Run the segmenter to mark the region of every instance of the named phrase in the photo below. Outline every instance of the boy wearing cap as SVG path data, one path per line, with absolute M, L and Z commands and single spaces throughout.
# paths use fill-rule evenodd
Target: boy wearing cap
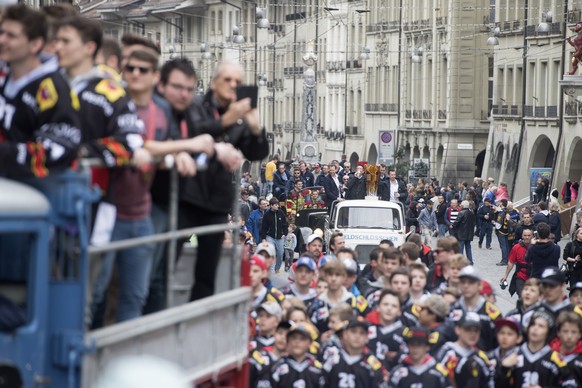
M 480 293 L 482 285 L 482 279 L 473 266 L 467 266 L 461 270 L 459 275 L 460 281 L 461 298 L 452 306 L 451 319 L 456 320 L 464 313 L 470 312 L 474 312 L 480 316 L 481 333 L 479 341 L 479 347 L 485 351 L 490 351 L 498 346 L 496 339 L 494 321 L 501 317 L 501 312 L 496 306 L 486 300 Z
M 365 316 L 370 310 L 366 301 L 362 300 L 358 301 L 356 297 L 343 286 L 344 281 L 347 276 L 347 271 L 343 263 L 338 260 L 331 260 L 325 264 L 322 271 L 328 284 L 327 291 L 322 292 L 313 303 L 309 312 L 310 318 L 320 332 L 324 332 L 328 330 L 329 311 L 340 303 L 348 303 L 352 308 L 357 316 Z
M 445 342 L 452 340 L 454 336 L 452 335 L 444 324 L 445 320 L 449 315 L 450 311 L 450 306 L 441 295 L 431 295 L 419 303 L 419 316 L 418 320 L 420 327 L 421 327 L 429 331 L 429 344 L 431 347 L 430 352 L 432 356 L 435 356 Z
M 275 302 L 265 302 L 256 309 L 257 317 L 258 333 L 250 342 L 249 348 L 253 350 L 255 349 L 260 350 L 266 347 L 273 345 L 275 340 L 274 336 L 278 326 L 282 318 L 282 310 L 280 305 Z
M 383 387 L 385 371 L 380 361 L 366 350 L 366 345 L 368 341 L 368 324 L 362 318 L 350 320 L 341 331 L 340 337 L 342 346 L 334 353 L 329 355 L 324 364 L 324 368 L 328 387 Z
M 309 352 L 312 341 L 312 333 L 308 327 L 300 324 L 291 326 L 287 334 L 287 355 L 278 360 L 273 366 L 271 370 L 271 385 L 268 387 L 277 388 L 299 387 L 312 388 L 321 388 L 326 387 L 326 382 L 321 363 L 314 358 Z
M 440 350 L 437 355 L 436 359 L 448 370 L 449 376 L 454 386 L 458 388 L 491 387 L 491 382 L 492 376 L 490 370 L 490 363 L 484 351 L 477 347 L 481 331 L 481 320 L 479 315 L 475 312 L 466 312 L 455 322 L 455 332 L 458 338 L 455 342 L 447 342 Z
M 283 321 L 279 323 L 279 324 L 274 335 L 274 340 L 272 346 L 267 346 L 262 349 L 255 349 L 251 350 L 249 358 L 250 372 L 250 387 L 270 387 L 271 370 L 271 366 L 282 357 L 285 355 L 286 351 L 287 341 L 286 337 L 291 325 L 289 322 Z
M 558 315 L 563 311 L 573 311 L 579 314 L 582 314 L 581 310 L 572 305 L 568 299 L 564 299 L 564 293 L 567 287 L 565 274 L 556 267 L 548 267 L 543 272 L 540 281 L 542 285 L 542 300 L 538 307 L 529 311 L 528 313 L 524 313 L 523 317 L 524 323 L 528 323 L 530 318 L 535 311 L 540 308 L 545 310 L 552 314 L 552 318 L 556 320 Z
M 252 304 L 255 308 L 267 301 L 272 301 L 280 304 L 284 301 L 284 296 L 282 292 L 275 288 L 268 288 L 264 285 L 264 281 L 267 277 L 267 265 L 264 258 L 260 255 L 253 255 L 249 260 L 250 267 L 251 289 L 252 287 L 251 294 L 253 298 Z
M 514 318 L 511 317 L 507 318 L 502 318 L 495 321 L 497 340 L 500 346 L 487 354 L 493 368 L 500 366 L 502 361 L 511 354 L 518 351 L 518 347 L 521 343 L 523 339 L 521 332 L 521 328 L 518 320 Z
M 360 291 L 356 284 L 357 277 L 358 271 L 358 265 L 356 260 L 355 253 L 352 249 L 348 248 L 340 248 L 336 253 L 336 258 L 342 262 L 346 268 L 347 272 L 347 276 L 344 283 L 344 287 L 353 294 L 357 297 L 361 295 Z
M 370 326 L 368 332 L 368 347 L 382 363 L 384 367 L 388 370 L 395 366 L 400 355 L 407 352 L 404 336 L 409 330 L 401 321 L 401 300 L 398 294 L 394 291 L 390 289 L 383 289 L 379 297 L 379 301 L 376 310 L 378 314 L 378 323 Z
M 491 285 L 488 281 L 484 280 L 482 280 L 482 285 L 480 293 L 486 300 L 487 301 L 493 304 L 497 303 L 496 302 L 496 296 L 494 291 Z
M 394 388 L 427 387 L 443 388 L 451 386 L 448 376 L 448 371 L 431 356 L 428 353 L 430 348 L 429 341 L 429 334 L 427 329 L 417 327 L 410 330 L 405 337 L 406 342 L 408 346 L 408 353 L 390 373 L 390 378 L 387 387 Z
M 496 368 L 495 377 L 495 387 L 576 387 L 577 385 L 566 363 L 557 352 L 552 350 L 548 344 L 551 335 L 551 331 L 555 321 L 552 313 L 542 309 L 536 311 L 532 316 L 526 331 L 527 341 L 520 346 L 518 351 L 509 355 L 501 363 L 501 367 Z
M 578 386 L 582 385 L 582 319 L 578 314 L 571 312 L 561 312 L 556 322 L 557 336 L 550 344 L 551 349 L 560 353 L 560 355 L 567 364 L 576 381 Z
M 272 273 L 276 260 L 276 249 L 274 245 L 266 241 L 258 243 L 255 249 L 255 253 L 263 256 L 267 265 L 268 275 Z M 271 279 L 267 277 L 265 280 L 265 286 L 269 288 L 272 287 L 272 283 Z
M 285 288 L 282 292 L 287 296 L 294 296 L 303 301 L 307 310 L 310 308 L 317 295 L 315 288 L 312 288 L 313 282 L 316 276 L 316 266 L 314 261 L 310 257 L 304 256 L 297 260 L 295 268 L 295 281 Z

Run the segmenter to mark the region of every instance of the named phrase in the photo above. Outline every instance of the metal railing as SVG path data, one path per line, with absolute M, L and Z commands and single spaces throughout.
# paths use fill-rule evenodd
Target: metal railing
M 182 287 L 175 287 L 175 278 L 174 274 L 178 249 L 177 244 L 178 240 L 194 235 L 203 235 L 228 231 L 233 231 L 233 241 L 238 241 L 238 230 L 234 225 L 229 223 L 200 226 L 178 230 L 178 205 L 179 179 L 177 170 L 173 167 L 170 171 L 170 188 L 168 216 L 168 231 L 147 236 L 121 240 L 112 242 L 99 246 L 90 246 L 88 251 L 91 258 L 104 253 L 122 250 L 150 243 L 160 243 L 168 241 L 167 256 L 166 302 L 168 307 L 173 306 L 174 302 L 174 296 L 173 291 Z M 240 286 L 240 267 L 237 263 L 236 257 L 239 251 L 234 244 L 231 253 L 231 276 L 230 289 Z M 83 159 L 80 164 L 82 171 L 88 171 L 93 167 L 104 166 L 99 159 Z M 235 202 L 232 208 L 236 216 L 239 206 L 235 206 L 238 197 L 235 192 Z M 234 174 L 235 182 L 240 180 L 240 171 Z M 233 190 L 238 191 L 239 185 L 234 185 Z

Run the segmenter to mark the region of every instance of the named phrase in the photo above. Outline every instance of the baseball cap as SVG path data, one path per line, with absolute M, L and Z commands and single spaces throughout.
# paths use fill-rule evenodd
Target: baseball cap
M 462 317 L 457 324 L 461 327 L 463 328 L 472 327 L 481 327 L 481 321 L 479 315 L 475 312 L 466 312 Z
M 310 270 L 314 272 L 316 271 L 316 265 L 314 261 L 314 260 L 307 256 L 302 256 L 304 257 L 300 257 L 297 261 L 296 268 L 299 268 L 300 266 L 304 266 L 308 268 Z
M 346 257 L 345 257 L 341 259 L 341 261 L 344 265 L 348 273 L 353 275 L 358 273 L 358 267 L 357 263 L 353 259 Z
M 311 340 L 313 340 L 314 336 L 317 337 L 317 335 L 311 327 L 305 324 L 292 324 L 287 334 L 287 338 L 291 335 L 295 333 L 298 333 Z
M 263 270 L 267 270 L 267 266 L 265 260 L 263 256 L 256 254 L 249 259 L 249 262 L 251 266 L 254 265 L 258 266 Z
M 417 305 L 423 308 L 427 309 L 437 316 L 443 319 L 449 315 L 450 311 L 450 305 L 446 302 L 442 296 L 438 295 L 432 295 L 417 303 Z
M 489 182 L 493 182 L 496 180 L 492 177 L 489 177 L 488 180 Z
M 310 235 L 307 240 L 307 244 L 311 244 L 314 240 L 319 239 L 323 244 L 323 238 L 319 235 L 314 233 Z
M 259 244 L 256 249 L 256 252 L 259 253 L 263 251 L 266 252 L 269 257 L 273 257 L 276 256 L 276 250 L 274 245 L 266 241 Z
M 326 264 L 328 262 L 336 259 L 336 257 L 332 255 L 325 255 L 321 257 L 318 262 L 318 266 L 319 268 L 323 268 Z
M 485 296 L 494 294 L 494 292 L 491 285 L 488 281 L 484 280 L 482 280 L 482 288 L 480 294 Z
M 545 284 L 557 285 L 562 284 L 566 282 L 566 277 L 564 273 L 560 271 L 558 267 L 548 267 L 542 273 L 540 281 Z
M 282 317 L 282 311 L 281 307 L 278 303 L 274 302 L 265 302 L 256 308 L 257 313 L 261 311 L 262 310 L 266 312 L 266 313 L 270 315 L 275 316 L 280 320 Z
M 498 319 L 494 322 L 496 330 L 497 329 L 498 330 L 505 326 L 507 326 L 519 334 L 521 334 L 521 327 L 520 322 L 516 319 L 512 317 L 505 317 L 507 318 L 502 318 Z
M 468 266 L 464 267 L 459 274 L 459 278 L 464 278 L 462 277 L 468 278 L 479 281 L 483 279 L 482 278 L 481 275 L 477 272 L 474 266 Z
M 578 282 L 571 286 L 570 289 L 570 295 L 576 290 L 582 290 L 582 282 Z
M 290 321 L 282 320 L 277 327 L 277 330 L 281 329 L 285 329 L 287 330 L 291 328 L 292 327 L 292 323 Z
M 491 199 L 489 198 L 484 198 L 484 202 L 487 202 L 491 203 Z
M 369 326 L 369 324 L 366 320 L 361 317 L 357 317 L 359 318 L 354 318 L 348 321 L 346 325 L 345 325 L 343 329 L 347 329 L 346 330 L 351 328 L 360 327 L 366 330 L 368 330 Z
M 419 327 L 414 327 L 409 329 L 404 336 L 406 343 L 412 343 L 429 344 L 429 334 L 427 330 L 423 328 Z

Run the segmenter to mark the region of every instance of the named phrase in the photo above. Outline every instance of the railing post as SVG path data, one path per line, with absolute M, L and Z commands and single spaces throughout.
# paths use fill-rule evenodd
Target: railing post
M 168 212 L 169 216 L 168 223 L 168 230 L 172 232 L 177 230 L 178 224 L 178 202 L 179 198 L 178 191 L 179 189 L 178 174 L 175 167 L 170 170 L 170 189 L 169 208 Z M 174 237 L 169 240 L 167 259 L 166 296 L 167 308 L 172 307 L 174 300 L 173 288 L 174 282 L 174 274 L 176 258 L 178 249 L 177 244 L 177 237 Z

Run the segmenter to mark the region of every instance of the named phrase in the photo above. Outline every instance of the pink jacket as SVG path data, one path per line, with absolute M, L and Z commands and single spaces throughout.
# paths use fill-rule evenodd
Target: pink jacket
M 507 188 L 503 186 L 499 186 L 497 190 L 495 200 L 497 204 L 501 199 L 509 200 L 509 197 Z

